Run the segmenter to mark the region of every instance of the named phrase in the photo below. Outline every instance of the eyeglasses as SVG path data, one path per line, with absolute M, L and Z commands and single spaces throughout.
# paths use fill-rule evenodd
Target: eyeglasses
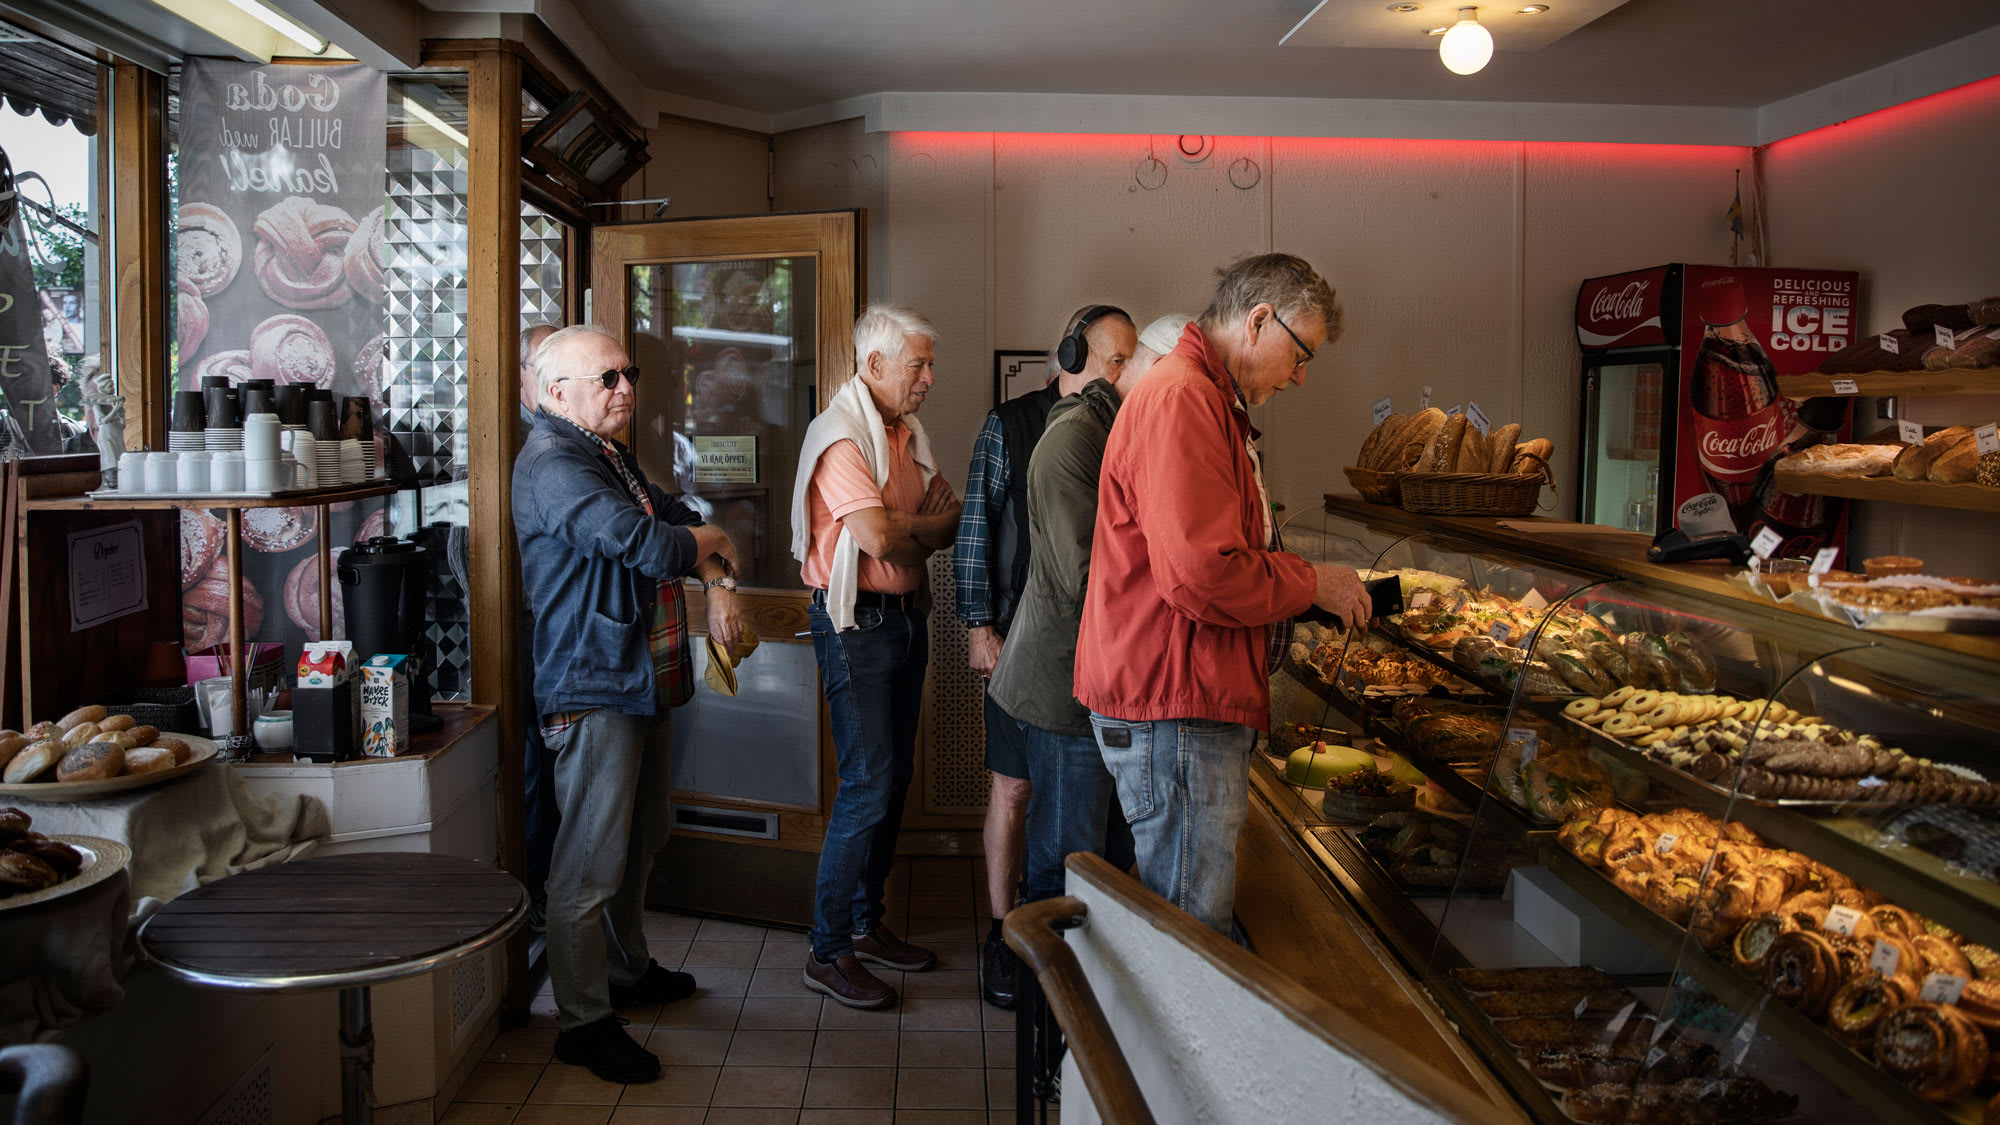
M 621 376 L 636 388 L 636 382 L 641 370 L 636 364 L 620 369 L 610 369 L 596 375 L 562 377 L 551 381 L 597 381 L 607 390 L 615 390 Z
M 1311 362 L 1315 355 L 1314 350 L 1306 346 L 1293 330 L 1286 325 L 1273 307 L 1272 319 L 1281 327 L 1304 354 L 1304 358 L 1299 360 L 1294 364 L 1294 368 L 1302 367 Z

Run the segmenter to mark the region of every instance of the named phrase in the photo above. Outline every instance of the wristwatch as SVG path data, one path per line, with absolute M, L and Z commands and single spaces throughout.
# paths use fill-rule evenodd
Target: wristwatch
M 719 587 L 734 593 L 738 588 L 737 580 L 732 576 L 725 576 L 703 581 L 704 592 Z

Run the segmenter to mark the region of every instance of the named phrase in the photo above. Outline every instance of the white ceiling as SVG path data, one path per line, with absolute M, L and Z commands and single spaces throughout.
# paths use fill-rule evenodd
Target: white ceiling
M 1761 107 L 2000 25 L 1996 0 L 1630 0 L 1541 50 L 1515 51 L 1501 35 L 1491 65 L 1473 77 L 1451 75 L 1428 51 L 1277 44 L 1312 8 L 1314 0 L 572 0 L 576 9 L 641 84 L 655 91 L 778 116 L 874 93 L 939 91 L 1547 103 L 1648 106 Z M 1307 26 L 1320 41 L 1338 30 L 1317 22 L 1342 17 L 1336 3 Z M 1426 0 L 1424 13 L 1444 23 L 1457 4 Z

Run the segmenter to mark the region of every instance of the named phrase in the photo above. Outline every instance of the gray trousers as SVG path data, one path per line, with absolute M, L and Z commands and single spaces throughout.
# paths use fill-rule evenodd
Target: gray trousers
M 554 787 L 561 814 L 547 884 L 546 946 L 560 1027 L 568 1031 L 613 1015 L 608 988 L 635 986 L 650 962 L 643 927 L 644 895 L 653 860 L 668 838 L 670 715 L 643 718 L 600 709 L 586 713 L 560 732 L 546 735 L 546 745 L 554 760 Z

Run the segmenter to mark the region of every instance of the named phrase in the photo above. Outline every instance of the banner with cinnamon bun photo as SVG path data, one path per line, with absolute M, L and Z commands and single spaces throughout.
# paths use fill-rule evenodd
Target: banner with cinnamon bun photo
M 189 58 L 182 74 L 175 251 L 177 383 L 192 390 L 203 376 L 226 376 L 233 385 L 252 378 L 324 388 L 336 396 L 366 396 L 380 419 L 384 384 L 387 79 L 384 73 L 362 65 L 286 65 Z M 366 536 L 383 534 L 384 501 L 334 504 L 328 528 L 320 529 L 312 507 L 247 510 L 243 522 L 242 604 L 247 639 L 293 644 L 318 638 L 317 536 L 329 533 L 336 552 Z M 184 645 L 191 654 L 226 642 L 229 588 L 220 514 L 189 511 L 181 518 Z M 343 635 L 339 587 L 333 591 L 335 637 Z

